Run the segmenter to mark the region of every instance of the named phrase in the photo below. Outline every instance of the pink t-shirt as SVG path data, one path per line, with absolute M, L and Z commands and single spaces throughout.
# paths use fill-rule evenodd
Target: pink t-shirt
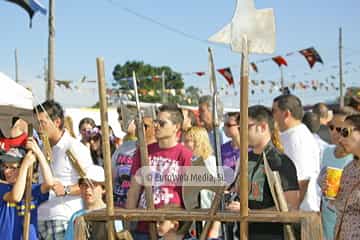
M 185 166 L 190 166 L 192 154 L 191 151 L 186 148 L 181 144 L 177 144 L 176 146 L 170 148 L 162 149 L 159 146 L 157 142 L 148 146 L 148 154 L 150 162 L 150 166 L 155 169 L 155 181 L 152 188 L 154 205 L 157 208 L 169 204 L 175 204 L 183 206 L 181 183 L 163 182 L 164 176 L 174 176 L 180 173 L 180 167 Z M 131 170 L 131 176 L 134 176 L 141 165 L 140 152 L 137 151 L 133 161 L 133 164 Z M 140 232 L 148 232 L 148 225 L 144 222 L 138 222 L 137 230 Z M 138 204 L 140 208 L 146 208 L 146 204 L 144 191 L 142 191 Z M 160 179 L 160 176 L 162 180 L 158 181 L 156 179 Z

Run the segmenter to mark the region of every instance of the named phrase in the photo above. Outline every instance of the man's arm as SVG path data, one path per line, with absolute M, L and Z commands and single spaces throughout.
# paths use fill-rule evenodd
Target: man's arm
M 292 190 L 284 192 L 284 196 L 288 206 L 289 211 L 294 210 L 298 210 L 300 202 L 300 191 L 298 190 Z
M 20 202 L 23 197 L 26 183 L 27 172 L 30 166 L 32 166 L 35 161 L 35 156 L 30 152 L 28 152 L 24 158 L 20 167 L 18 176 L 16 182 L 13 187 L 11 191 L 6 193 L 3 197 L 3 200 L 7 202 Z
M 307 192 L 309 181 L 310 180 L 300 180 L 302 181 L 298 181 L 299 185 L 300 195 L 300 204 L 303 201 L 305 196 Z
M 55 192 L 56 196 L 75 195 L 80 195 L 80 189 L 78 184 L 71 185 L 65 186 L 60 182 L 55 182 L 53 186 L 52 185 L 52 190 Z M 65 188 L 67 188 L 69 189 L 69 193 L 66 194 L 65 192 Z
M 44 155 L 35 141 L 32 137 L 30 139 L 29 137 L 26 146 L 26 148 L 33 151 L 39 162 L 44 181 L 41 185 L 41 193 L 45 193 L 49 191 L 54 184 L 55 182 L 49 165 Z
M 141 185 L 137 182 L 136 177 L 137 176 L 132 176 L 131 178 L 131 182 L 130 187 L 127 193 L 127 199 L 126 203 L 125 208 L 129 209 L 133 209 L 137 208 L 137 206 L 141 189 Z

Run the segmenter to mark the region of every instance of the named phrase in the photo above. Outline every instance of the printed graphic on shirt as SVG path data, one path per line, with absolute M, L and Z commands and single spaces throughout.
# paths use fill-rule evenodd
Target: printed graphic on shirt
M 263 200 L 263 195 L 265 179 L 265 173 L 264 166 L 265 165 L 261 164 L 257 167 L 257 162 L 253 161 L 249 161 L 248 165 L 250 181 L 249 182 L 250 186 L 249 195 L 249 200 L 252 200 L 262 202 Z
M 160 156 L 150 156 L 149 158 L 153 175 L 152 180 L 153 192 L 154 206 L 164 205 L 175 202 L 179 204 L 181 199 L 180 194 L 175 190 L 179 187 L 175 186 L 175 182 L 167 181 L 163 182 L 164 176 L 172 176 L 171 179 L 177 179 L 180 173 L 179 170 L 180 169 L 178 161 Z M 142 192 L 141 197 L 139 203 L 139 207 L 146 208 L 145 192 Z M 170 179 L 170 177 L 165 178 Z

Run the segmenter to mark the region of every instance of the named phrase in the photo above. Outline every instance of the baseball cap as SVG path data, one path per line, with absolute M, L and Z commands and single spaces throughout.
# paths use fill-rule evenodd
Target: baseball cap
M 85 172 L 86 172 L 86 176 L 82 178 L 80 176 L 79 181 L 80 182 L 84 180 L 84 179 L 88 179 L 95 182 L 100 183 L 104 183 L 105 181 L 105 176 L 104 169 L 100 166 L 95 165 L 91 165 L 91 166 L 87 168 Z
M 19 148 L 11 148 L 6 152 L 1 153 L 0 158 L 0 162 L 3 163 L 19 163 L 24 157 L 26 153 L 27 152 L 23 149 Z

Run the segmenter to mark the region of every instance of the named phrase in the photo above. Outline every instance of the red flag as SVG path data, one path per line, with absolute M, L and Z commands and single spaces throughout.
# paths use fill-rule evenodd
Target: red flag
M 305 49 L 299 51 L 299 53 L 303 55 L 308 63 L 311 69 L 315 64 L 317 62 L 319 62 L 323 64 L 323 62 L 320 56 L 316 50 L 312 47 Z
M 201 76 L 205 75 L 205 72 L 195 72 L 196 75 Z
M 280 67 L 283 65 L 287 66 L 287 63 L 285 59 L 281 56 L 275 56 L 277 57 L 273 57 L 272 60 Z
M 253 70 L 257 73 L 258 73 L 258 69 L 256 64 L 253 62 L 250 63 L 250 64 Z
M 222 68 L 224 69 L 219 69 L 217 70 L 226 80 L 229 84 L 229 85 L 233 85 L 234 84 L 234 80 L 232 75 L 231 70 L 230 68 Z

